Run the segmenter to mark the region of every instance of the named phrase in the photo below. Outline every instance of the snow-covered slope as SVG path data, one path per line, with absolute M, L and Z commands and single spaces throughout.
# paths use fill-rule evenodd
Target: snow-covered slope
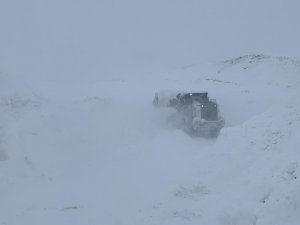
M 127 76 L 123 79 L 101 80 L 92 84 L 57 83 L 28 81 L 10 75 L 0 74 L 1 84 L 1 135 L 0 224 L 46 224 L 131 224 L 177 224 L 264 225 L 283 224 L 298 225 L 300 220 L 300 168 L 299 141 L 300 127 L 300 62 L 296 59 L 258 55 L 247 55 L 217 63 L 204 63 L 187 65 L 165 74 L 135 77 Z M 161 89 L 174 90 L 208 91 L 210 96 L 217 99 L 226 124 L 217 140 L 193 138 L 167 124 L 167 118 L 171 112 L 167 109 L 153 109 L 151 104 L 154 92 Z

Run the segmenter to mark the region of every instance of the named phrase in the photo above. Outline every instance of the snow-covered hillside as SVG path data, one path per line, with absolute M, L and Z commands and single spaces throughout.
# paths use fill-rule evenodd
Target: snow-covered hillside
M 292 58 L 257 55 L 247 55 L 221 62 L 202 63 L 183 66 L 167 73 L 150 76 L 127 76 L 121 79 L 104 79 L 94 83 L 55 83 L 4 74 L 0 74 L 0 141 L 0 199 L 0 225 L 26 224 L 35 225 L 71 224 L 76 225 L 88 224 L 127 225 L 209 224 L 214 225 L 298 225 L 300 221 L 300 87 L 300 61 Z M 220 111 L 227 122 L 218 139 L 193 138 L 169 125 L 167 119 L 171 112 L 167 109 L 154 109 L 151 104 L 156 90 L 174 90 L 207 91 L 212 98 L 216 98 L 220 106 Z

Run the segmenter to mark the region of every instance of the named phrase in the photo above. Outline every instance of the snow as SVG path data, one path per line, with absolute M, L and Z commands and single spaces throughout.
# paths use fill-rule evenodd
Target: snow
M 115 78 L 102 78 L 93 83 L 59 82 L 40 80 L 30 77 L 1 73 L 0 110 L 1 116 L 0 175 L 0 224 L 6 225 L 21 224 L 92 224 L 169 224 L 272 225 L 277 224 L 298 225 L 300 220 L 300 170 L 299 141 L 300 123 L 299 87 L 300 83 L 300 62 L 296 58 L 278 57 L 259 55 L 246 55 L 220 62 L 196 63 L 151 76 L 125 76 L 121 79 Z M 194 138 L 173 127 L 167 121 L 172 109 L 152 108 L 154 93 L 159 90 L 175 90 L 208 91 L 210 98 L 216 98 L 226 125 L 217 139 Z
M 172 225 L 197 224 L 224 225 L 300 225 L 299 167 L 300 131 L 300 51 L 299 12 L 300 2 L 296 0 L 226 0 L 183 1 L 179 0 L 99 0 L 61 0 L 57 1 L 35 0 L 1 0 L 0 8 L 0 225 L 106 224 L 111 225 Z M 173 109 L 152 107 L 154 93 L 162 90 L 173 94 L 179 91 L 208 92 L 210 98 L 216 99 L 222 116 L 227 122 L 218 139 L 192 138 L 171 124 L 169 119 Z
M 300 4 L 298 0 L 242 0 L 191 0 L 187 1 L 177 0 L 98 0 L 62 0 L 58 1 L 42 0 L 38 1 L 34 0 L 1 0 L 0 5 L 0 24 L 1 28 L 0 45 L 0 71 L 7 71 L 12 73 L 33 76 L 41 80 L 64 80 L 69 81 L 79 79 L 97 81 L 99 77 L 123 77 L 132 73 L 139 75 L 167 71 L 173 67 L 209 59 L 214 60 L 221 60 L 245 54 L 262 53 L 270 55 L 282 55 L 299 57 L 300 49 L 299 45 L 300 33 L 298 27 Z

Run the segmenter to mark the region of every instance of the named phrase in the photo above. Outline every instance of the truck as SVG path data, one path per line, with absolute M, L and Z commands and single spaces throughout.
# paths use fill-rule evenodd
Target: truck
M 166 95 L 166 93 L 156 93 L 152 104 L 156 107 L 170 107 L 174 109 L 176 113 L 172 117 L 175 124 L 177 128 L 181 129 L 187 133 L 192 136 L 197 136 L 214 138 L 218 137 L 221 129 L 225 126 L 225 122 L 223 118 L 219 116 L 219 112 L 218 105 L 215 99 L 210 99 L 207 92 L 183 92 L 185 93 L 180 93 Z

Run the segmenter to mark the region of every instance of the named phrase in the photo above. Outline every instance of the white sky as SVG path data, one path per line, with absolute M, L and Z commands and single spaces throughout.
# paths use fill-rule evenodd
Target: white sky
M 125 76 L 130 73 L 150 73 L 186 64 L 208 59 L 221 59 L 251 53 L 261 53 L 273 55 L 300 56 L 300 28 L 298 24 L 300 20 L 300 1 L 295 0 L 150 0 L 13 0 L 0 0 L 0 71 L 30 75 L 35 75 L 43 79 L 74 78 L 96 79 L 97 77 L 120 76 Z

